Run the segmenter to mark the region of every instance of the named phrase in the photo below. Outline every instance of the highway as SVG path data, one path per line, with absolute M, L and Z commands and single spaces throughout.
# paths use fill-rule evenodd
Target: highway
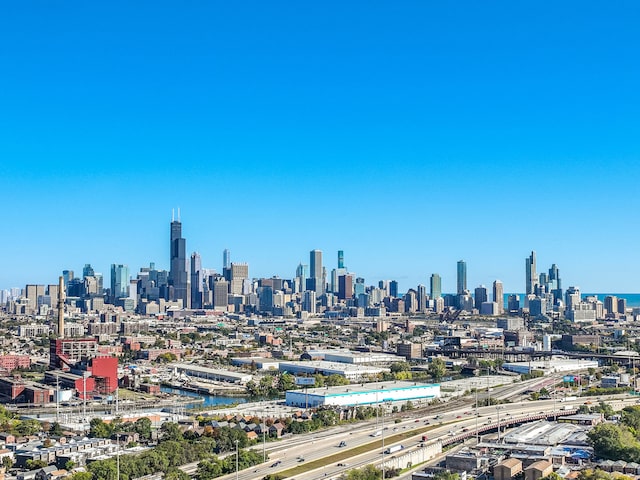
M 383 441 L 385 449 L 391 445 L 402 444 L 405 452 L 418 448 L 425 428 L 430 427 L 427 443 L 439 441 L 445 444 L 476 435 L 476 424 L 479 430 L 496 430 L 499 414 L 501 427 L 519 421 L 529 421 L 540 418 L 548 418 L 569 413 L 588 400 L 597 404 L 598 398 L 582 398 L 578 400 L 564 403 L 559 401 L 549 400 L 528 401 L 478 408 L 478 417 L 472 407 L 457 408 L 444 414 L 421 415 L 417 412 L 403 412 L 403 419 L 398 424 L 386 417 L 383 428 L 381 420 L 376 426 L 375 420 L 356 424 L 344 425 L 311 434 L 294 436 L 267 444 L 269 459 L 265 464 L 221 477 L 224 480 L 258 480 L 271 473 L 281 473 L 300 465 L 323 459 L 330 463 L 318 466 L 313 470 L 295 475 L 295 480 L 317 480 L 336 477 L 347 470 L 368 464 L 378 464 L 382 461 Z M 637 404 L 638 400 L 627 395 L 601 397 L 617 411 L 625 406 Z M 192 475 L 197 467 L 197 463 L 181 468 Z M 349 451 L 364 445 L 370 445 L 363 453 Z M 374 438 L 370 435 L 379 431 L 384 433 Z M 341 455 L 339 460 L 328 459 L 337 454 Z M 254 449 L 262 452 L 262 445 L 255 445 Z M 406 437 L 398 441 L 395 437 L 402 434 Z M 345 447 L 338 446 L 345 441 Z

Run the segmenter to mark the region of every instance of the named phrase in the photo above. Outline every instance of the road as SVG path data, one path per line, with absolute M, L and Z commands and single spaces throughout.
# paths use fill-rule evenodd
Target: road
M 260 480 L 267 474 L 284 472 L 299 465 L 317 460 L 326 459 L 326 464 L 307 472 L 294 475 L 296 480 L 317 480 L 336 477 L 350 469 L 369 464 L 379 464 L 383 458 L 383 447 L 389 447 L 391 438 L 401 433 L 415 432 L 412 436 L 390 444 L 402 444 L 406 451 L 420 447 L 422 432 L 427 425 L 433 429 L 427 433 L 429 442 L 450 440 L 467 430 L 466 435 L 475 435 L 475 428 L 497 423 L 498 413 L 503 426 L 506 419 L 526 419 L 535 416 L 553 416 L 554 412 L 558 415 L 566 413 L 565 409 L 575 409 L 587 400 L 583 399 L 565 403 L 550 400 L 528 401 L 478 408 L 477 415 L 472 407 L 463 407 L 438 415 L 437 420 L 432 413 L 426 416 L 411 412 L 405 412 L 404 417 L 399 423 L 393 423 L 387 417 L 383 428 L 381 420 L 378 424 L 374 421 L 341 426 L 313 434 L 292 436 L 276 443 L 267 444 L 269 461 L 264 464 L 222 477 L 221 480 Z M 637 398 L 631 398 L 627 395 L 603 397 L 616 411 L 628 405 L 637 404 Z M 365 453 L 355 454 L 344 460 L 336 460 L 328 458 L 336 454 L 349 455 L 349 451 L 363 445 L 370 445 Z M 197 463 L 182 468 L 189 474 L 193 474 L 197 467 Z M 371 437 L 373 433 L 379 431 L 384 432 L 379 437 Z M 262 445 L 256 445 L 255 449 L 262 451 Z M 347 446 L 338 447 L 343 440 Z M 597 403 L 598 399 L 593 397 L 592 402 Z

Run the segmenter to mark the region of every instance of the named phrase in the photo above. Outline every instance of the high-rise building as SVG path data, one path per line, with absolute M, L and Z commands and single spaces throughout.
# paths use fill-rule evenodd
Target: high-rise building
M 504 311 L 504 291 L 502 282 L 499 280 L 495 280 L 493 283 L 493 302 L 497 304 L 497 314 L 501 315 Z
M 224 270 L 225 269 L 229 269 L 231 264 L 231 253 L 229 249 L 224 249 L 223 254 L 223 272 Z
M 538 279 L 536 271 L 536 255 L 535 251 L 532 251 L 530 256 L 525 259 L 526 279 L 525 277 L 526 285 L 526 295 L 535 293 L 535 287 L 537 284 Z
M 548 291 L 553 294 L 555 299 L 560 300 L 563 298 L 562 286 L 561 281 L 559 274 L 559 270 L 556 264 L 552 264 L 551 268 L 549 269 L 549 273 L 548 277 L 549 281 L 549 287 Z
M 182 228 L 180 218 L 180 212 L 178 209 L 178 220 L 172 219 L 170 227 L 170 261 L 169 286 L 171 291 L 170 300 L 182 300 L 184 309 L 190 307 L 190 293 L 188 287 L 189 280 L 187 270 L 186 245 L 186 241 L 182 236 Z
M 508 298 L 508 307 L 507 307 L 510 313 L 513 312 L 518 312 L 520 308 L 520 296 L 516 294 L 510 294 Z
M 85 264 L 85 266 L 83 268 L 83 278 L 88 277 L 93 277 L 95 276 L 95 272 L 91 264 Z
M 111 291 L 111 300 L 115 305 L 115 301 L 120 298 L 124 298 L 129 296 L 129 270 L 127 265 L 119 264 L 111 264 L 111 277 L 110 281 Z
M 316 292 L 308 290 L 304 292 L 302 306 L 302 310 L 308 312 L 312 314 L 316 314 Z
M 191 288 L 191 308 L 195 309 L 199 309 L 203 308 L 203 292 L 204 294 L 203 280 L 204 280 L 200 253 L 194 252 L 191 256 L 191 280 L 190 284 Z
M 389 281 L 389 296 L 394 298 L 398 297 L 398 282 L 394 280 Z
M 431 299 L 436 299 L 441 297 L 442 295 L 441 278 L 439 274 L 433 273 L 430 278 L 430 295 Z
M 343 250 L 339 250 L 338 253 L 338 268 L 345 268 L 344 263 L 344 254 Z
M 428 306 L 427 295 L 427 290 L 425 285 L 419 284 L 417 288 L 417 294 L 416 292 L 417 300 L 417 310 L 420 312 L 425 312 Z
M 70 281 L 73 280 L 74 276 L 74 271 L 72 270 L 63 270 L 63 277 L 65 288 L 67 288 Z
M 339 277 L 338 280 L 338 297 L 340 300 L 344 300 L 352 298 L 354 293 L 353 288 L 354 276 L 351 274 L 347 274 Z
M 604 300 L 604 308 L 606 309 L 606 313 L 609 314 L 614 314 L 614 315 L 618 313 L 618 298 L 615 296 L 606 296 Z
M 324 293 L 323 277 L 324 275 L 322 263 L 322 250 L 312 250 L 310 253 L 310 283 L 307 289 L 315 291 L 319 295 Z
M 483 285 L 481 285 L 475 289 L 474 301 L 474 305 L 475 309 L 480 310 L 483 303 L 488 301 L 488 295 L 487 288 Z
M 464 294 L 467 289 L 467 266 L 465 261 L 461 260 L 457 262 L 457 291 L 458 295 Z
M 617 302 L 617 312 L 622 315 L 626 314 L 627 305 L 627 301 L 626 298 L 619 298 Z
M 230 289 L 230 293 L 233 295 L 241 295 L 245 293 L 245 285 L 248 281 L 249 275 L 248 268 L 249 268 L 247 263 L 233 263 L 232 261 L 230 269 L 231 274 Z
M 223 310 L 227 309 L 229 292 L 229 283 L 225 280 L 219 279 L 216 281 L 214 281 L 213 288 L 213 304 L 215 309 L 219 310 Z

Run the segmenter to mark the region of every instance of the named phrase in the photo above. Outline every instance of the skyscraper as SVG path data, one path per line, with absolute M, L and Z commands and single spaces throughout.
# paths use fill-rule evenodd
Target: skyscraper
M 231 265 L 231 254 L 229 249 L 224 249 L 223 254 L 223 272 L 224 270 L 225 269 L 229 269 Z
M 535 251 L 532 251 L 530 256 L 525 259 L 526 279 L 525 277 L 526 287 L 526 295 L 535 293 L 535 287 L 537 284 L 538 279 L 536 271 L 536 255 Z
M 312 250 L 310 253 L 310 276 L 311 284 L 308 289 L 315 291 L 319 295 L 324 293 L 323 277 L 322 254 L 322 250 Z
M 343 250 L 339 250 L 338 253 L 338 268 L 345 268 L 344 265 L 344 254 Z
M 191 308 L 195 309 L 199 309 L 203 308 L 203 295 L 204 291 L 203 284 L 203 272 L 201 262 L 201 257 L 199 253 L 195 252 L 191 256 L 191 286 Z
M 498 308 L 496 313 L 500 315 L 504 312 L 504 294 L 503 285 L 500 280 L 495 280 L 493 283 L 493 302 L 497 303 Z
M 431 299 L 436 299 L 441 297 L 442 295 L 441 278 L 439 274 L 433 272 L 430 279 L 430 295 Z
M 127 265 L 117 264 L 111 264 L 111 297 L 113 304 L 119 298 L 124 298 L 129 296 L 129 271 Z
M 190 303 L 190 297 L 188 289 L 188 285 L 189 281 L 187 271 L 186 246 L 186 241 L 182 236 L 182 230 L 180 218 L 180 212 L 178 209 L 178 221 L 172 215 L 172 221 L 170 227 L 170 260 L 169 285 L 173 292 L 170 296 L 170 300 L 182 300 L 184 308 L 188 308 Z
M 398 297 L 398 282 L 392 279 L 389 283 L 389 296 L 394 298 Z
M 467 269 L 466 262 L 462 260 L 457 262 L 457 291 L 458 295 L 463 294 L 467 289 Z
M 477 310 L 481 310 L 482 303 L 487 302 L 488 300 L 487 288 L 483 285 L 481 285 L 475 289 L 474 301 L 474 305 Z

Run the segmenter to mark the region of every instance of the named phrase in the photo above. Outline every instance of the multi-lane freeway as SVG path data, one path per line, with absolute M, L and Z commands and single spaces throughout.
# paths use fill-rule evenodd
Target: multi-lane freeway
M 335 477 L 349 469 L 368 464 L 380 464 L 383 460 L 383 450 L 393 445 L 403 445 L 402 453 L 423 447 L 422 435 L 428 435 L 426 443 L 439 441 L 445 444 L 476 435 L 476 428 L 483 431 L 497 428 L 499 419 L 501 427 L 540 418 L 551 418 L 573 412 L 585 399 L 572 402 L 557 402 L 553 400 L 526 401 L 479 408 L 463 407 L 442 414 L 425 416 L 418 413 L 406 412 L 397 424 L 388 418 L 383 422 L 374 420 L 357 424 L 343 425 L 312 434 L 291 436 L 276 443 L 267 444 L 268 461 L 261 465 L 222 477 L 223 480 L 258 480 L 271 473 L 284 473 L 290 477 L 292 468 L 315 461 L 313 469 L 295 474 L 295 480 L 315 480 Z M 637 398 L 621 395 L 604 399 L 617 410 L 637 402 Z M 182 467 L 188 474 L 194 474 L 197 464 Z M 262 444 L 253 448 L 262 450 Z M 378 431 L 380 435 L 374 436 Z

